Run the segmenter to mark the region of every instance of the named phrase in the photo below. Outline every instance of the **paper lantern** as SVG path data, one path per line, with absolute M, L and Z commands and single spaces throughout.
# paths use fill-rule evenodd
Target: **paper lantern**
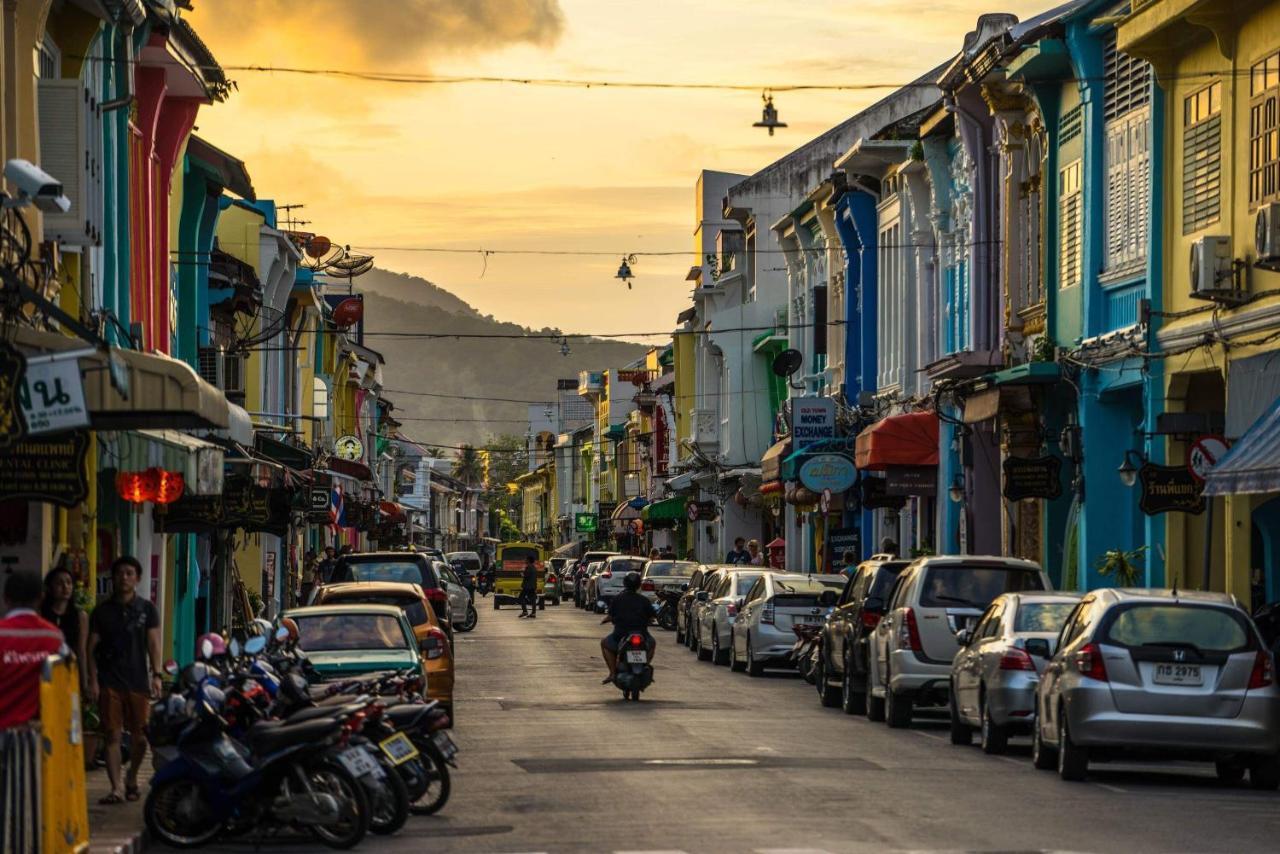
M 154 472 L 157 485 L 154 502 L 159 505 L 168 505 L 178 500 L 183 494 L 185 487 L 184 476 L 179 472 L 168 471 L 160 468 L 155 468 L 147 471 Z
M 155 473 L 158 469 L 149 469 L 144 471 L 126 472 L 119 472 L 116 479 L 117 494 L 124 500 L 131 503 L 142 503 L 155 500 L 158 488 L 158 478 Z

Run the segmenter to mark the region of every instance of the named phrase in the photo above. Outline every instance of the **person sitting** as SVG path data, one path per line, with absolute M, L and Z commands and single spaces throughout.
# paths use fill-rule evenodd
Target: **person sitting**
M 624 591 L 612 599 L 606 618 L 601 622 L 613 622 L 614 630 L 601 641 L 602 654 L 610 673 L 601 683 L 608 684 L 616 679 L 618 648 L 622 641 L 631 634 L 639 632 L 646 638 L 650 663 L 653 659 L 656 643 L 647 629 L 653 618 L 653 607 L 647 598 L 638 592 L 641 582 L 640 573 L 632 571 L 624 575 Z

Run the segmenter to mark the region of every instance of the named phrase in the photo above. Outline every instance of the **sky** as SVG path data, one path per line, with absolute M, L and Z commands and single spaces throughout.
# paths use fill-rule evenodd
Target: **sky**
M 774 103 L 787 127 L 772 137 L 750 125 L 761 117 L 759 91 L 628 90 L 496 84 L 421 85 L 229 69 L 237 88 L 226 101 L 200 110 L 197 134 L 246 162 L 259 198 L 306 206 L 294 213 L 305 229 L 374 255 L 381 267 L 422 276 L 499 319 L 581 333 L 613 333 L 668 329 L 688 302 L 696 177 L 701 168 L 751 174 L 850 116 L 890 91 L 779 93 Z M 956 53 L 979 14 L 971 3 L 937 0 L 926 3 L 879 0 L 465 0 L 196 0 L 187 18 L 222 64 L 426 74 L 745 84 L 751 85 L 905 83 Z M 689 250 L 689 256 L 638 258 L 631 291 L 614 277 L 622 253 Z M 503 255 L 503 249 L 601 251 L 601 256 Z M 999 9 L 1029 18 L 1052 3 L 1016 0 Z M 401 247 L 489 250 L 494 254 L 407 251 Z

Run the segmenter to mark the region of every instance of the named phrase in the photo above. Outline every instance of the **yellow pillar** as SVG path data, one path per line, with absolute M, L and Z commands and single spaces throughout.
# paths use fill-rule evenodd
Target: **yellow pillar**
M 1251 608 L 1251 523 L 1252 497 L 1247 495 L 1231 495 L 1224 498 L 1223 529 L 1225 569 L 1225 584 L 1223 590 L 1236 596 L 1246 607 Z

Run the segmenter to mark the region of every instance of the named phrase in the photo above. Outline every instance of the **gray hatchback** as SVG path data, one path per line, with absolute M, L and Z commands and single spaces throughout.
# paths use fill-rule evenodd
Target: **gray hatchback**
M 1218 593 L 1139 589 L 1101 589 L 1085 595 L 1061 631 L 1055 654 L 1042 674 L 1037 693 L 1037 719 L 1033 734 L 1033 760 L 1037 768 L 1057 768 L 1063 780 L 1084 780 L 1090 759 L 1123 756 L 1179 758 L 1214 762 L 1221 780 L 1239 782 L 1247 769 L 1253 788 L 1274 789 L 1280 784 L 1280 694 L 1274 680 L 1274 663 L 1248 616 L 1232 596 Z

